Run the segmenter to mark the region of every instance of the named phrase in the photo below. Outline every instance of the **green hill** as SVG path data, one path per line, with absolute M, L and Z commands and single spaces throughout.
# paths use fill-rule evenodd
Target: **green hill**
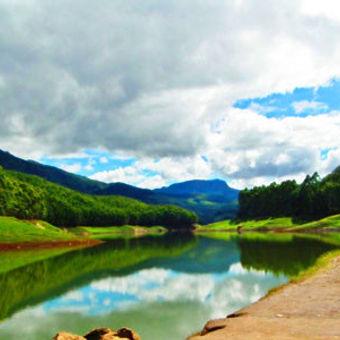
M 34 161 L 27 161 L 14 156 L 9 153 L 0 150 L 0 166 L 7 170 L 13 170 L 32 175 L 36 175 L 54 183 L 59 184 L 82 193 L 94 195 L 118 195 L 131 198 L 136 199 L 148 204 L 162 205 L 167 204 L 175 205 L 194 212 L 200 217 L 200 222 L 204 224 L 234 217 L 238 208 L 238 195 L 239 191 L 231 188 L 222 180 L 196 180 L 173 184 L 171 186 L 153 190 L 143 189 L 122 183 L 104 183 L 81 176 L 70 173 L 54 167 L 44 165 Z
M 106 184 L 101 182 L 89 179 L 85 177 L 70 173 L 52 166 L 43 165 L 37 162 L 30 160 L 24 160 L 17 157 L 7 152 L 0 150 L 0 166 L 7 170 L 12 170 L 22 172 L 28 174 L 35 175 L 43 178 L 47 180 L 67 187 L 71 189 L 90 194 L 95 192 L 106 187 Z
M 333 171 L 333 172 L 322 179 L 315 172 L 312 176 L 307 175 L 305 179 L 301 184 L 297 184 L 295 180 L 290 180 L 282 182 L 281 184 L 273 183 L 268 186 L 255 187 L 250 190 L 246 189 L 241 192 L 239 198 L 240 209 L 238 213 L 239 217 L 244 219 L 255 218 L 290 216 L 306 219 L 314 219 L 339 214 L 340 212 L 340 166 Z
M 149 205 L 129 198 L 118 196 L 92 196 L 80 193 L 48 181 L 42 178 L 18 172 L 0 169 L 0 215 L 9 216 L 25 219 L 39 219 L 47 221 L 57 226 L 68 227 L 80 225 L 95 226 L 118 226 L 127 224 L 144 226 L 161 225 L 170 228 L 189 227 L 197 221 L 197 216 L 193 213 L 175 206 L 165 205 Z

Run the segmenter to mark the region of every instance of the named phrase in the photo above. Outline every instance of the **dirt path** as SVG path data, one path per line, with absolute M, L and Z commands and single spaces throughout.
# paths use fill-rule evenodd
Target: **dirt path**
M 189 340 L 258 340 L 287 340 L 298 339 L 321 340 L 340 339 L 340 256 L 332 259 L 330 264 L 326 269 L 318 271 L 313 275 L 296 283 L 290 283 L 265 297 L 254 304 L 239 311 L 232 317 L 211 322 L 205 331 L 211 331 L 203 336 L 194 336 Z

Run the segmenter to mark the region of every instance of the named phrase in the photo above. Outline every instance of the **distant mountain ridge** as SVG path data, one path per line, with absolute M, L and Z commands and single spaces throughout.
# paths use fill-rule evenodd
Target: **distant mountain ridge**
M 68 172 L 52 166 L 44 165 L 34 161 L 22 159 L 14 156 L 8 152 L 0 150 L 0 166 L 7 170 L 13 170 L 41 177 L 49 181 L 86 194 L 95 195 L 118 195 L 136 199 L 149 204 L 173 204 L 188 209 L 197 213 L 200 218 L 200 223 L 208 223 L 223 219 L 235 217 L 238 206 L 238 190 L 230 188 L 225 181 L 217 179 L 209 180 L 192 180 L 173 184 L 167 187 L 152 190 L 139 188 L 134 186 L 123 183 L 105 183 L 82 176 L 74 174 Z
M 153 190 L 160 193 L 176 195 L 190 195 L 197 194 L 220 195 L 226 195 L 233 199 L 237 198 L 239 190 L 234 189 L 230 188 L 225 181 L 218 179 L 211 180 L 192 180 L 184 182 L 172 184 L 172 185 L 158 189 Z

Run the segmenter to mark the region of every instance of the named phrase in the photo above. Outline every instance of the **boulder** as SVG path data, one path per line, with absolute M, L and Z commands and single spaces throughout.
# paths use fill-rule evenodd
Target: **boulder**
M 76 335 L 70 334 L 71 333 L 59 332 L 61 333 L 57 333 L 57 335 L 52 339 L 55 340 L 87 340 L 84 337 Z
M 225 319 L 214 319 L 216 320 L 212 320 L 208 321 L 204 327 L 204 328 L 201 333 L 201 336 L 205 335 L 209 333 L 226 327 L 225 321 L 227 320 Z
M 84 337 L 67 333 L 62 332 L 57 334 L 52 340 L 141 340 L 139 336 L 132 330 L 127 328 L 123 328 L 117 331 L 107 328 L 99 328 L 101 329 L 96 329 L 88 333 Z
M 111 340 L 116 333 L 112 330 L 108 328 L 99 328 L 101 329 L 96 329 L 90 332 L 83 337 L 88 340 L 103 340 L 103 339 L 107 340 Z
M 137 334 L 133 331 L 130 329 L 127 328 L 123 328 L 117 331 L 117 336 L 120 338 L 126 338 L 130 340 L 141 340 L 141 339 L 138 334 Z

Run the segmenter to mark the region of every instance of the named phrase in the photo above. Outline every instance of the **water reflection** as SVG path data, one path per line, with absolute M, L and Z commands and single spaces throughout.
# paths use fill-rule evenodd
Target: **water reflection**
M 85 333 L 88 329 L 101 326 L 119 328 L 126 325 L 135 329 L 142 336 L 143 340 L 159 339 L 170 340 L 183 339 L 192 331 L 200 329 L 205 321 L 213 317 L 222 317 L 260 298 L 270 289 L 287 281 L 288 277 L 313 264 L 321 254 L 335 247 L 317 240 L 295 237 L 268 240 L 262 237 L 239 237 L 229 234 L 225 240 L 206 238 L 197 238 L 192 235 L 171 234 L 164 237 L 135 239 L 115 241 L 101 246 L 68 253 L 0 274 L 0 296 L 0 311 L 2 319 L 8 318 L 0 325 L 0 340 L 22 337 L 29 340 L 48 340 L 57 330 L 65 330 L 77 333 Z

